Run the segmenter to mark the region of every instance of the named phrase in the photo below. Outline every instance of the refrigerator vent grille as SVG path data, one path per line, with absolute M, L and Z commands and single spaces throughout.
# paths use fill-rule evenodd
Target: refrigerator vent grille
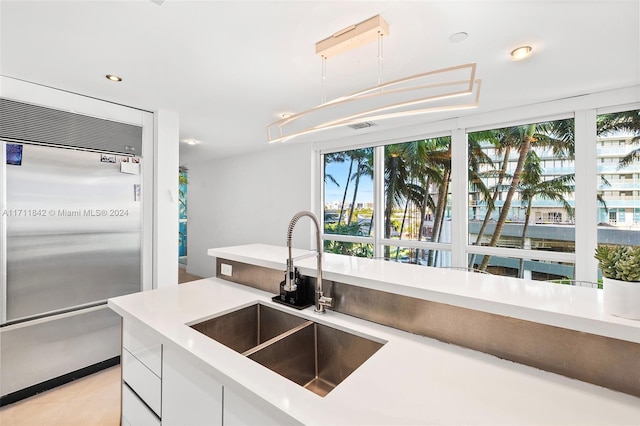
M 0 137 L 20 141 L 55 145 L 141 156 L 142 152 L 142 127 L 49 108 L 21 102 L 0 98 Z

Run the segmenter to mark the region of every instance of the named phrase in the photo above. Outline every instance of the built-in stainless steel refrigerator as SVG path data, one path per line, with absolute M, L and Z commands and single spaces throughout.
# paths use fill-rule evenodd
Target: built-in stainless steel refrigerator
M 6 138 L 1 134 L 2 140 L 2 207 L 1 264 L 2 270 L 0 342 L 0 394 L 5 404 L 105 366 L 117 363 L 120 352 L 120 320 L 105 306 L 108 298 L 141 290 L 141 156 L 90 148 Z M 78 135 L 69 137 L 67 142 L 72 143 Z M 136 150 L 128 144 L 127 150 Z

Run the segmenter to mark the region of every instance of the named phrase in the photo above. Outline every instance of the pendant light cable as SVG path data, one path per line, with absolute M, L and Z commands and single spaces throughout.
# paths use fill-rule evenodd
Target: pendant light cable
M 379 30 L 378 35 L 379 35 L 378 40 L 378 57 L 377 55 L 378 63 L 378 85 L 382 85 L 383 83 L 383 35 Z
M 327 58 L 323 55 L 321 58 L 322 63 L 322 67 L 321 88 L 321 104 L 324 104 L 326 101 L 326 91 L 325 87 L 326 75 L 326 60 Z

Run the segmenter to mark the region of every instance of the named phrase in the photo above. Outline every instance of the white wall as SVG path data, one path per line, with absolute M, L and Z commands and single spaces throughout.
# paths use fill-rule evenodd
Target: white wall
M 153 288 L 160 288 L 178 284 L 178 211 L 179 207 L 178 184 L 179 166 L 178 162 L 179 154 L 179 118 L 178 113 L 160 110 L 155 112 L 155 116 L 154 177 L 154 234 L 153 255 L 154 263 Z
M 189 170 L 188 203 L 188 272 L 203 277 L 215 276 L 214 259 L 206 254 L 209 248 L 258 243 L 285 246 L 289 221 L 299 210 L 311 210 L 312 149 L 310 144 L 290 144 L 270 145 L 263 151 L 240 156 L 186 164 Z M 307 218 L 301 218 L 295 229 L 293 243 L 294 247 L 308 249 L 313 248 L 311 221 Z

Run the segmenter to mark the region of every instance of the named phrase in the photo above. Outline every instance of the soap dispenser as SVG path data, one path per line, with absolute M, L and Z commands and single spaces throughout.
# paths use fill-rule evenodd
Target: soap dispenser
M 273 300 L 299 309 L 310 306 L 314 303 L 308 301 L 308 284 L 305 277 L 301 276 L 297 268 L 293 268 L 295 269 L 290 273 L 294 276 L 291 277 L 293 291 L 286 290 L 286 275 L 288 272 L 285 272 L 285 279 L 280 284 L 280 294 L 272 299 Z
M 289 278 L 293 281 L 292 290 L 288 292 L 285 288 L 286 278 L 280 283 L 280 294 L 279 298 L 281 302 L 292 305 L 298 305 L 300 301 L 300 294 L 303 290 L 302 280 L 299 273 L 298 269 L 294 267 L 293 276 Z M 286 274 L 289 272 L 285 272 L 285 276 Z

